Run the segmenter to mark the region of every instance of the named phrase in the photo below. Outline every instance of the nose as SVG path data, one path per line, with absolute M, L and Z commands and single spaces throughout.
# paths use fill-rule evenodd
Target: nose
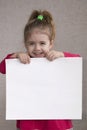
M 41 49 L 40 45 L 38 44 L 35 45 L 35 50 L 38 51 Z

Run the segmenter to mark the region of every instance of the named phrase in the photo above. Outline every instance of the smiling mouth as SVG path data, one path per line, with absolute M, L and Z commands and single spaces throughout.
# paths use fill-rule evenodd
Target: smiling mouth
M 42 52 L 40 53 L 33 53 L 35 57 L 44 57 L 44 53 Z

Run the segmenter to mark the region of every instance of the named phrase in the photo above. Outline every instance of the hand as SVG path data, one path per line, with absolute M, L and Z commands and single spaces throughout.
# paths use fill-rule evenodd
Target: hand
M 30 63 L 30 55 L 29 57 L 28 53 L 18 52 L 16 53 L 15 53 L 10 57 L 14 58 L 18 58 L 20 61 L 21 62 L 25 64 Z
M 64 57 L 64 53 L 59 51 L 52 50 L 50 51 L 46 54 L 46 58 L 51 61 L 52 61 L 58 58 L 63 57 Z
M 20 61 L 21 62 L 25 64 L 31 63 L 30 62 L 30 55 L 29 57 L 28 53 L 27 53 L 19 52 L 21 53 L 17 53 L 17 57 Z

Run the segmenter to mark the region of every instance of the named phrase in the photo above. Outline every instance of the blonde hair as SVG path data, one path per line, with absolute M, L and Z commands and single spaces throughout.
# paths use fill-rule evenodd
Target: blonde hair
M 45 11 L 38 10 L 34 10 L 31 14 L 29 19 L 24 29 L 24 42 L 26 43 L 28 35 L 29 35 L 30 32 L 31 34 L 32 29 L 37 28 L 37 27 L 44 30 L 44 29 L 48 28 L 49 29 L 50 37 L 49 35 L 50 40 L 54 40 L 55 36 L 55 28 L 52 16 L 48 11 L 44 10 Z M 42 16 L 42 19 L 39 19 L 38 16 Z

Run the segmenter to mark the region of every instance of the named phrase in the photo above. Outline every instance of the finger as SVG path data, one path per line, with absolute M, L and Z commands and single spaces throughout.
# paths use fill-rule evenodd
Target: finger
M 27 62 L 26 57 L 23 56 L 19 58 L 22 63 L 26 64 Z
M 56 60 L 54 59 L 58 58 L 56 55 L 52 54 L 48 56 L 48 59 L 51 61 Z
M 30 58 L 28 57 L 24 57 L 23 62 L 26 64 L 30 63 Z
M 23 63 L 28 64 L 26 63 L 30 63 L 30 57 L 27 55 L 23 55 L 21 58 Z
M 20 63 L 26 64 L 26 60 L 24 59 L 19 60 L 22 62 Z
M 30 58 L 31 57 L 27 56 L 27 63 L 30 63 Z
M 48 60 L 52 60 L 52 58 L 54 55 L 52 52 L 47 54 L 47 58 Z
M 48 55 L 47 58 L 48 60 L 52 61 L 52 59 L 53 59 L 51 55 Z

